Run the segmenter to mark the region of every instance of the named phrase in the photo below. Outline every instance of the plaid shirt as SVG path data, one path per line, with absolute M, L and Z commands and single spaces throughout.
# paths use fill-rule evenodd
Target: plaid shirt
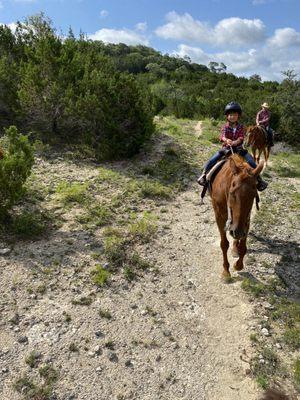
M 262 126 L 267 127 L 269 124 L 271 114 L 269 110 L 265 109 L 263 109 L 257 113 L 256 119 L 256 123 L 259 125 L 264 125 Z
M 223 142 L 223 147 L 228 147 L 230 146 L 225 143 L 226 139 L 231 139 L 233 142 L 233 147 L 240 146 L 243 142 L 245 134 L 245 131 L 243 125 L 239 124 L 237 124 L 236 128 L 231 127 L 228 121 L 226 124 L 222 126 L 221 131 L 220 137 L 220 141 Z

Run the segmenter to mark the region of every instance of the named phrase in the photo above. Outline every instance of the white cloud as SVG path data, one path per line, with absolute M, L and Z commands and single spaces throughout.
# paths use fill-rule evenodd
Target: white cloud
M 300 46 L 300 33 L 295 30 L 295 29 L 287 27 L 288 28 L 284 28 L 275 30 L 275 34 L 268 40 L 268 45 L 270 46 L 279 47 L 296 46 Z
M 101 18 L 106 18 L 109 14 L 110 13 L 106 10 L 101 10 L 100 15 Z
M 229 47 L 233 44 L 239 46 L 247 45 L 262 42 L 265 38 L 265 27 L 262 21 L 258 19 L 251 20 L 234 17 L 230 18 L 224 19 L 218 23 L 214 29 L 214 35 L 216 40 L 218 44 L 225 45 Z
M 149 45 L 149 42 L 147 38 L 139 33 L 132 30 L 126 29 L 119 30 L 103 28 L 97 31 L 93 34 L 89 35 L 89 38 L 93 40 L 98 40 L 109 43 L 124 43 L 130 45 L 136 45 L 138 44 Z
M 207 34 L 210 28 L 201 22 L 194 19 L 190 14 L 186 13 L 184 15 L 180 15 L 173 11 L 166 15 L 167 24 L 157 28 L 155 32 L 159 37 L 166 39 L 170 39 L 185 40 L 191 42 L 196 42 L 207 41 Z
M 145 32 L 147 29 L 147 22 L 141 22 L 137 24 L 136 23 L 135 29 L 136 27 L 136 30 L 143 32 Z
M 206 52 L 202 49 L 198 47 L 194 47 L 181 44 L 178 49 L 174 54 L 178 54 L 180 57 L 189 56 L 192 60 L 194 62 L 207 65 L 210 61 L 223 62 L 227 67 L 227 72 L 233 73 L 237 75 L 250 76 L 254 74 L 260 74 L 264 80 L 281 80 L 282 76 L 281 71 L 291 69 L 300 74 L 300 56 L 290 48 L 278 48 L 270 47 L 268 44 L 258 49 L 249 49 L 246 51 L 236 52 L 232 51 L 218 52 Z
M 9 27 L 12 31 L 12 32 L 16 32 L 15 31 L 17 27 L 17 24 L 15 23 L 3 24 L 5 23 L 0 23 L 0 25 L 5 25 Z
M 251 20 L 234 17 L 221 20 L 215 27 L 210 27 L 207 23 L 194 19 L 191 15 L 187 13 L 180 15 L 173 11 L 167 14 L 166 18 L 168 22 L 164 25 L 157 28 L 155 32 L 157 36 L 166 39 L 173 39 L 190 42 L 198 44 L 205 44 L 203 43 L 224 47 L 235 46 L 237 47 L 250 45 L 262 42 L 265 38 L 265 27 L 262 21 L 258 19 Z

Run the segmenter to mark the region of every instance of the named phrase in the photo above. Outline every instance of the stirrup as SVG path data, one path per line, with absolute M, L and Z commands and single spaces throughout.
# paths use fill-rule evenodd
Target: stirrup
M 206 174 L 204 173 L 197 179 L 197 183 L 202 186 L 205 186 L 207 182 L 206 179 Z
M 268 183 L 264 181 L 262 179 L 258 181 L 257 184 L 257 189 L 258 191 L 262 191 L 266 189 L 268 187 Z

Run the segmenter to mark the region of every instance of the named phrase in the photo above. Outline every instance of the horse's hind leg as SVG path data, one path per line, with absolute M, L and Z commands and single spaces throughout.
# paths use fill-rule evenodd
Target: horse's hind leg
M 267 165 L 267 162 L 269 157 L 270 149 L 269 147 L 265 147 L 263 151 L 264 151 L 265 164 Z
M 235 239 L 233 242 L 232 248 L 231 252 L 233 257 L 238 258 L 239 256 L 239 251 L 238 246 L 239 240 Z
M 243 260 L 245 255 L 247 251 L 246 242 L 246 238 L 239 240 L 237 244 L 238 253 L 239 257 L 237 261 L 236 261 L 234 265 L 234 269 L 238 271 L 242 270 L 244 266 L 243 265 Z

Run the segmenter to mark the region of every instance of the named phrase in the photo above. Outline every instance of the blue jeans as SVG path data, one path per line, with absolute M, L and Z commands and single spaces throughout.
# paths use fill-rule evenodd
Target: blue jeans
M 209 160 L 205 165 L 204 170 L 205 173 L 209 173 L 208 172 L 224 155 L 224 149 L 220 150 L 212 156 Z M 252 168 L 256 168 L 257 165 L 256 164 L 253 158 L 247 151 L 243 149 L 243 153 L 242 155 L 247 162 Z M 238 153 L 239 152 L 238 149 L 234 148 L 233 147 L 233 151 Z

